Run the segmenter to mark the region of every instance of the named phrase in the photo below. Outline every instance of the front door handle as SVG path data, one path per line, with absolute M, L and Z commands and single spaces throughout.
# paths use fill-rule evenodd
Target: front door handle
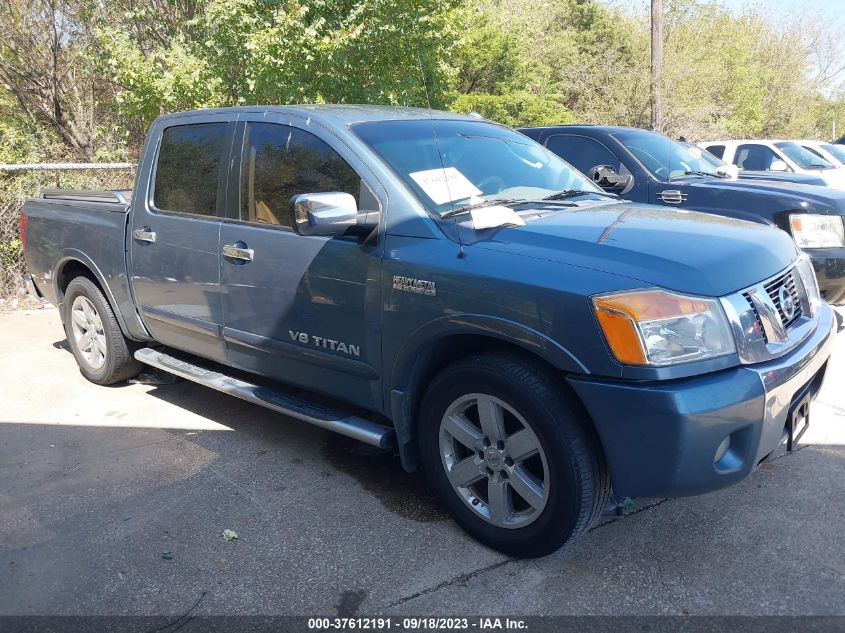
M 141 229 L 137 229 L 133 231 L 132 235 L 135 240 L 151 243 L 155 243 L 156 239 L 156 232 L 151 231 L 149 227 L 144 227 Z
M 222 248 L 222 253 L 224 257 L 239 260 L 246 262 L 251 262 L 254 258 L 254 250 L 246 247 L 246 246 L 243 242 L 239 242 L 231 245 L 224 245 Z

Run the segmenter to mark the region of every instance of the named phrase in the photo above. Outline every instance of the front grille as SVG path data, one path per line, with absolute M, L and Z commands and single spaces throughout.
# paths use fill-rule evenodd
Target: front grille
M 772 300 L 777 310 L 783 324 L 786 329 L 802 316 L 801 303 L 795 280 L 795 271 L 792 269 L 782 276 L 765 284 L 764 286 L 769 296 Z M 781 303 L 781 289 L 785 287 L 786 296 L 794 306 L 792 316 L 787 316 Z
M 769 343 L 768 338 L 765 333 L 765 330 L 763 326 L 762 321 L 758 312 L 756 306 L 749 293 L 745 292 L 743 296 L 748 303 L 754 315 L 756 320 L 755 327 L 755 333 L 763 338 L 766 343 Z
M 799 320 L 803 314 L 801 302 L 796 279 L 796 271 L 792 269 L 782 275 L 763 284 L 764 289 L 776 310 L 784 329 L 787 329 Z M 756 318 L 756 332 L 763 337 L 766 342 L 770 342 L 754 301 L 751 296 L 750 292 L 744 292 L 743 296 L 748 303 Z M 790 299 L 794 307 L 792 315 L 788 317 L 781 300 L 781 289 L 785 289 L 785 298 Z

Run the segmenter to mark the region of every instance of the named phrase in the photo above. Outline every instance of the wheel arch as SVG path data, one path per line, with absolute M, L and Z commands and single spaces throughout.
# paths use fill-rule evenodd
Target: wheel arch
M 130 339 L 134 338 L 128 330 L 122 314 L 118 308 L 116 300 L 101 271 L 90 257 L 79 251 L 70 250 L 63 253 L 54 269 L 53 280 L 53 288 L 59 307 L 63 303 L 66 290 L 71 281 L 75 278 L 81 276 L 86 277 L 96 284 L 107 300 L 124 336 Z M 63 320 L 63 312 L 60 308 L 60 314 Z
M 402 347 L 394 362 L 389 387 L 389 410 L 395 426 L 400 457 L 406 471 L 411 472 L 417 468 L 419 461 L 416 439 L 416 413 L 425 387 L 441 369 L 459 359 L 481 351 L 499 350 L 520 352 L 563 373 L 590 374 L 588 367 L 568 350 L 541 332 L 509 320 L 483 315 L 464 314 L 442 317 L 425 325 L 412 334 Z

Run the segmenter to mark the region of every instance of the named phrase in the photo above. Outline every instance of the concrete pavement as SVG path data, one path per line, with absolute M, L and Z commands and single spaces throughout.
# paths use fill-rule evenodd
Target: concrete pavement
M 640 500 L 628 517 L 602 524 L 578 542 L 547 558 L 531 561 L 510 560 L 473 542 L 436 507 L 420 475 L 405 475 L 396 458 L 191 383 L 98 387 L 83 380 L 66 345 L 56 311 L 49 310 L 0 314 L 0 614 L 177 614 L 197 604 L 194 614 L 409 615 L 700 614 L 845 614 L 845 336 L 841 336 L 824 390 L 813 410 L 813 424 L 798 452 L 770 461 L 736 487 L 698 497 L 670 500 Z M 231 543 L 222 537 L 223 529 L 233 529 L 240 537 Z

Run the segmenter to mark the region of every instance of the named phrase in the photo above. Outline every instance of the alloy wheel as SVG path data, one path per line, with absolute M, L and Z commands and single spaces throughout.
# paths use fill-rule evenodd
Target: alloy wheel
M 101 318 L 92 302 L 86 296 L 80 295 L 74 299 L 71 309 L 71 328 L 75 344 L 84 362 L 92 369 L 100 369 L 106 363 L 107 349 L 104 328 Z
M 471 510 L 486 521 L 498 527 L 519 528 L 530 524 L 540 516 L 548 500 L 550 479 L 547 460 L 539 440 L 525 419 L 511 406 L 492 395 L 473 393 L 458 398 L 447 409 L 441 420 L 439 440 L 441 460 L 452 488 Z

